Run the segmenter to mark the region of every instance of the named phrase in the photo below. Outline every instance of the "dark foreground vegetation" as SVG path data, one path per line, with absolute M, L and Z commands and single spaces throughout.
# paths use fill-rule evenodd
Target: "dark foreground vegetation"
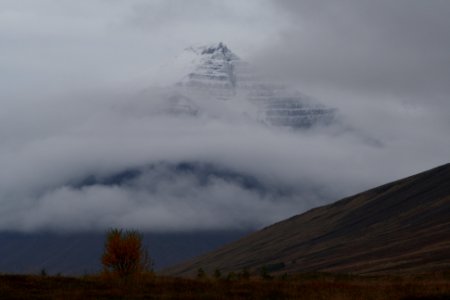
M 151 275 L 145 275 L 132 279 L 123 279 L 101 276 L 70 277 L 35 275 L 0 275 L 0 299 L 62 299 L 66 300 L 77 299 L 412 299 L 450 299 L 450 277 L 442 274 L 435 274 L 418 277 L 360 277 L 314 274 L 316 275 L 303 275 L 266 279 L 260 278 L 238 278 L 230 279 L 204 278 L 194 279 L 163 277 Z

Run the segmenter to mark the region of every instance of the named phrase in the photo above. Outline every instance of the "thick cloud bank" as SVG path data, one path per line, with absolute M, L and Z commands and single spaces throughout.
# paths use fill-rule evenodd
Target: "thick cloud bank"
M 251 228 L 266 225 L 313 207 L 437 164 L 444 160 L 450 141 L 438 138 L 439 132 L 429 136 L 428 129 L 394 132 L 389 138 L 365 136 L 357 131 L 329 128 L 318 128 L 306 131 L 297 131 L 270 127 L 236 114 L 186 116 L 157 113 L 162 101 L 157 93 L 146 93 L 141 95 L 113 92 L 114 96 L 102 94 L 79 95 L 59 102 L 40 99 L 41 106 L 35 106 L 33 110 L 18 108 L 3 120 L 2 138 L 0 180 L 0 228 L 26 230 L 82 230 L 103 229 L 112 226 L 134 227 L 152 231 L 239 228 Z M 410 117 L 405 115 L 404 122 L 411 122 Z M 437 142 L 446 148 L 436 147 Z
M 111 226 L 134 227 L 151 231 L 244 228 L 260 227 L 351 194 L 448 162 L 450 155 L 449 86 L 450 78 L 449 1 L 188 1 L 100 1 L 16 1 L 0 0 L 0 230 L 102 230 Z M 339 108 L 341 126 L 300 131 L 265 126 L 240 113 L 243 104 L 239 102 L 205 102 L 209 113 L 194 116 L 169 114 L 164 108 L 165 98 L 156 90 L 141 91 L 151 85 L 149 73 L 188 45 L 223 40 L 234 51 L 281 81 L 286 81 L 331 107 Z

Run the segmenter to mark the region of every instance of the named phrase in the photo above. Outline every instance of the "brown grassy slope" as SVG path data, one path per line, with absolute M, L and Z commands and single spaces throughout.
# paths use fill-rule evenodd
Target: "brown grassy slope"
M 179 275 L 192 275 L 200 267 L 210 272 L 217 268 L 225 272 L 241 270 L 246 267 L 253 271 L 266 265 L 275 272 L 300 272 L 317 271 L 366 274 L 424 272 L 437 270 L 450 269 L 450 163 L 446 165 L 349 197 L 329 205 L 317 208 L 266 228 L 208 254 L 166 270 L 166 274 Z
M 446 277 L 430 275 L 425 278 L 391 278 L 387 277 L 371 278 L 328 276 L 301 276 L 284 280 L 275 279 L 269 280 L 256 279 L 231 281 L 210 279 L 202 280 L 157 277 L 140 279 L 136 281 L 126 282 L 115 280 L 108 280 L 97 277 L 78 278 L 62 277 L 21 276 L 3 275 L 0 279 L 0 299 L 28 299 L 63 300 L 81 299 L 85 300 L 96 299 L 211 299 L 219 300 L 248 299 L 351 299 L 400 300 L 450 299 L 450 281 Z

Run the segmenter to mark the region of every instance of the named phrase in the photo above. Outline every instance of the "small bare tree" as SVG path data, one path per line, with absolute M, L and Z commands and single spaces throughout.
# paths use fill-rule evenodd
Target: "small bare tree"
M 151 261 L 145 248 L 142 243 L 142 235 L 138 232 L 134 230 L 124 231 L 117 229 L 112 229 L 107 232 L 104 252 L 101 259 L 105 272 L 109 273 L 110 272 L 116 274 L 122 278 L 134 275 L 138 275 L 151 270 Z

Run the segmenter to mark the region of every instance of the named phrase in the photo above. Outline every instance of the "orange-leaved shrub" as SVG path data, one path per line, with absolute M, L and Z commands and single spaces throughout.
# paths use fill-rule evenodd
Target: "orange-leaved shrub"
M 151 261 L 145 248 L 142 243 L 142 236 L 138 231 L 132 230 L 124 231 L 120 229 L 112 229 L 107 232 L 104 252 L 101 259 L 105 272 L 115 274 L 122 278 L 140 274 L 151 271 Z

